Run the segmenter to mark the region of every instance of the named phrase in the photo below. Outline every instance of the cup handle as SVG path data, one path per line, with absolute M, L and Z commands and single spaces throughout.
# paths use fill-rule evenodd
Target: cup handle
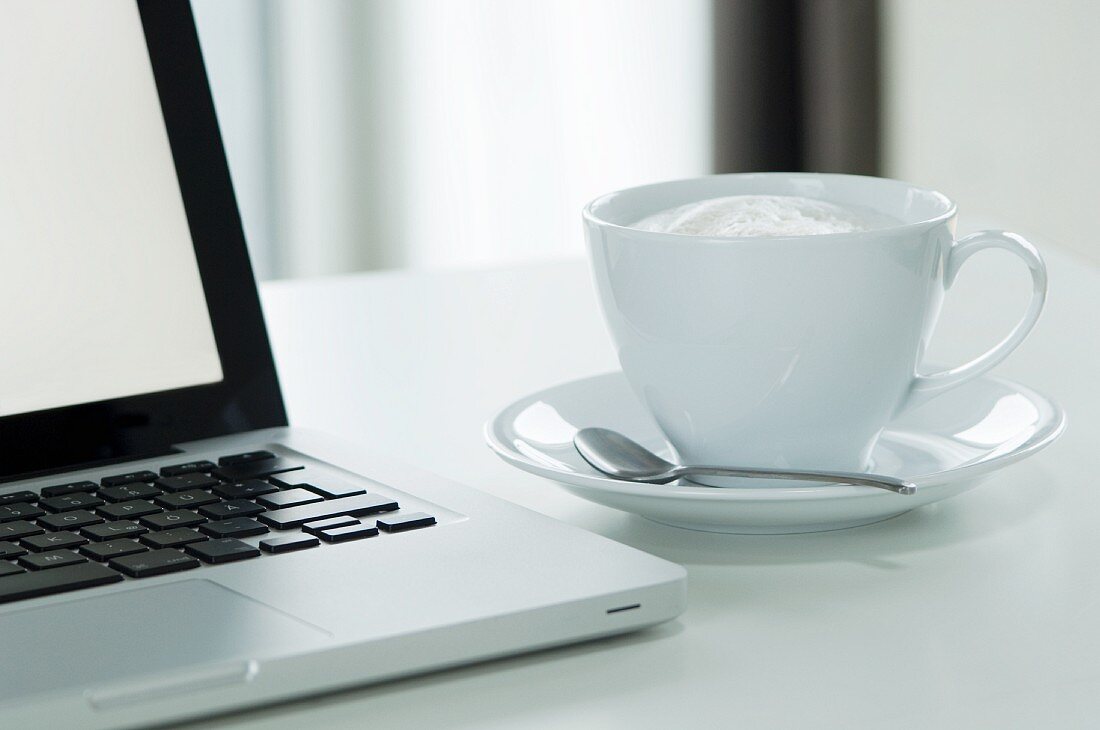
M 1030 333 L 1039 317 L 1045 302 L 1047 291 L 1047 272 L 1045 264 L 1037 249 L 1025 239 L 1017 234 L 999 231 L 980 231 L 953 242 L 947 254 L 944 266 L 944 288 L 950 288 L 964 262 L 979 251 L 987 249 L 1001 249 L 1015 254 L 1026 264 L 1031 274 L 1033 289 L 1031 301 L 1022 318 L 1006 337 L 985 353 L 969 362 L 949 370 L 928 374 L 916 374 L 905 408 L 912 407 L 923 403 L 937 395 L 985 373 L 1005 359 Z

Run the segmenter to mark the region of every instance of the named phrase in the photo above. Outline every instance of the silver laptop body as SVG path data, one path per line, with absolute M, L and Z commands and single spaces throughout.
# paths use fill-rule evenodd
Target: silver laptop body
M 97 728 L 138 727 L 300 696 L 643 628 L 675 617 L 685 606 L 685 574 L 683 568 L 441 478 L 317 433 L 285 428 L 253 432 L 185 445 L 173 458 L 126 463 L 124 469 L 140 469 L 264 447 L 310 468 L 398 500 L 402 511 L 432 513 L 439 523 L 431 527 L 141 579 L 0 605 L 0 634 L 4 655 L 0 683 L 0 726 L 11 728 Z M 119 466 L 64 475 L 66 479 L 95 478 L 120 471 Z M 56 483 L 55 478 L 8 485 L 1 493 Z M 257 545 L 261 536 L 242 539 Z

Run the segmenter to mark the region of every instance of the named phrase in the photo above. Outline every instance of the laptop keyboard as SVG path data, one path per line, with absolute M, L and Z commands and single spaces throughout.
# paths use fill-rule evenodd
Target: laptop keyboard
M 217 463 L 205 460 L 166 465 L 157 472 L 143 470 L 103 477 L 99 482 L 84 480 L 44 487 L 39 493 L 27 490 L 0 495 L 0 603 L 4 603 L 226 563 L 362 539 L 435 525 L 436 518 L 423 512 L 399 513 L 399 502 L 264 450 L 222 456 Z M 262 536 L 257 545 L 242 539 Z

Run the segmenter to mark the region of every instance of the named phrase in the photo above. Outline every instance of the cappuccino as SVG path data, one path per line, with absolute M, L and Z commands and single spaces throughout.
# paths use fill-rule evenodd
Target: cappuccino
M 640 220 L 633 227 L 648 231 L 701 236 L 730 237 L 784 237 L 858 232 L 894 226 L 900 222 L 883 214 L 867 209 L 858 210 L 807 197 L 776 195 L 736 195 L 698 201 L 661 211 Z

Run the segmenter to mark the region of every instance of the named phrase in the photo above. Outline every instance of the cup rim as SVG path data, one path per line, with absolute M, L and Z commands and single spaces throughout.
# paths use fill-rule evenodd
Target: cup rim
M 661 181 L 617 190 L 600 195 L 584 206 L 582 216 L 584 220 L 601 227 L 643 234 L 647 237 L 664 238 L 670 241 L 717 242 L 725 244 L 733 242 L 758 242 L 762 240 L 773 242 L 819 240 L 826 241 L 842 239 L 879 237 L 886 233 L 927 228 L 951 219 L 957 214 L 957 205 L 952 199 L 939 191 L 914 185 L 902 180 L 877 176 L 834 173 L 790 172 L 754 172 L 750 173 L 724 173 Z M 937 198 L 945 205 L 945 212 L 932 217 L 892 226 L 864 231 L 776 236 L 712 236 L 646 230 L 609 221 L 596 214 L 594 209 L 612 197 L 645 189 L 695 180 L 740 177 L 813 178 L 840 178 L 882 181 L 896 183 Z

